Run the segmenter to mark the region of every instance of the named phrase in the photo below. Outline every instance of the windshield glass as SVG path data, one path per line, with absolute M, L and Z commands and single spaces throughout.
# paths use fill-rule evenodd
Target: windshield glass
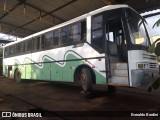
M 145 46 L 147 47 L 149 46 L 149 42 L 148 40 L 150 39 L 148 39 L 144 24 L 144 21 L 137 13 L 130 9 L 128 9 L 127 12 L 127 18 L 129 30 L 130 35 L 132 44 Z

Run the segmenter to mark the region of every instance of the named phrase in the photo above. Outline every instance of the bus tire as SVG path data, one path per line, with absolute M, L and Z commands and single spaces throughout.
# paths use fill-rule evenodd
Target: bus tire
M 108 91 L 107 89 L 108 93 L 115 93 L 116 91 L 116 87 L 112 85 L 108 85 Z
M 80 73 L 80 81 L 82 89 L 84 92 L 91 92 L 92 90 L 92 78 L 91 71 L 87 68 L 82 68 L 81 72 Z
M 17 83 L 21 82 L 21 74 L 19 70 L 20 69 L 16 69 L 15 71 L 14 78 L 15 79 Z

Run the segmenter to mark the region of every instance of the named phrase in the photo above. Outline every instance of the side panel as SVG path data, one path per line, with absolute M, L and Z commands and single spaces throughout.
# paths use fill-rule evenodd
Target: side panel
M 41 77 L 41 73 L 40 69 L 37 69 L 36 64 L 32 64 L 31 68 L 32 68 L 31 72 L 32 70 L 31 74 L 33 75 L 31 75 L 33 80 L 40 79 Z
M 72 66 L 72 62 L 71 61 L 67 61 L 65 64 L 65 65 L 62 69 L 63 73 L 62 77 L 63 75 L 63 81 L 68 81 L 69 82 L 73 81 L 72 77 L 73 79 L 72 75 L 73 76 L 72 68 L 71 70 Z
M 25 74 L 26 69 L 24 64 L 23 66 L 17 58 L 12 61 L 14 61 L 14 65 L 10 65 L 12 66 L 12 76 L 14 79 L 14 73 L 17 68 L 18 68 L 21 73 L 21 78 L 24 79 L 25 79 L 26 75 Z
M 62 81 L 62 67 L 60 67 L 56 62 L 52 62 L 54 63 L 51 63 L 51 81 Z
M 91 67 L 94 71 L 96 75 L 96 83 L 99 84 L 106 84 L 106 82 L 105 73 L 100 71 L 104 71 L 105 67 L 105 65 L 104 54 L 100 54 L 96 51 L 89 45 L 85 42 L 84 45 L 79 47 L 73 48 L 73 46 L 69 46 L 61 48 L 54 49 L 33 53 L 32 54 L 32 56 L 35 56 L 31 58 L 31 54 L 23 55 L 15 57 L 10 58 L 6 58 L 4 64 L 7 65 L 14 65 L 13 71 L 17 68 L 19 68 L 22 74 L 22 79 L 42 80 L 60 81 L 73 82 L 74 80 L 73 76 L 76 69 L 79 65 L 86 64 Z M 100 59 L 96 57 L 101 57 L 104 59 L 98 60 Z M 7 75 L 7 66 L 5 74 Z
M 43 68 L 40 70 L 42 71 L 41 74 L 41 79 L 44 80 L 50 80 L 50 72 L 51 68 L 50 67 L 50 63 L 43 63 Z M 44 62 L 48 62 L 46 59 Z
M 28 79 L 31 79 L 32 78 L 31 74 L 32 72 L 32 68 L 30 64 L 26 65 L 25 67 L 26 73 L 25 71 L 26 77 L 24 78 Z

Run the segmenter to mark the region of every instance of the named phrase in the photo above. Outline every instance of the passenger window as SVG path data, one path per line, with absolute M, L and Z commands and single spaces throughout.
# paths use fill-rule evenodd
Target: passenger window
M 58 30 L 53 32 L 54 45 L 54 46 L 59 45 L 59 31 Z
M 20 43 L 17 43 L 16 46 L 16 53 L 19 54 L 20 52 Z
M 5 54 L 4 52 L 5 57 L 7 57 L 9 52 L 9 47 L 5 47 Z
M 101 15 L 93 17 L 92 22 L 92 30 L 101 29 L 103 25 L 102 22 L 103 24 L 103 17 L 104 16 Z
M 43 34 L 41 37 L 41 48 L 44 48 L 45 46 L 45 39 L 43 38 L 45 38 Z
M 92 18 L 92 39 L 91 43 L 95 49 L 96 49 L 101 52 L 103 51 L 104 47 L 103 31 L 103 16 L 101 15 L 97 16 L 96 16 Z
M 28 40 L 27 43 L 27 51 L 31 51 L 32 47 L 32 40 Z
M 45 41 L 45 47 L 49 47 L 53 46 L 53 32 L 48 32 L 50 33 L 47 33 L 44 35 L 45 39 L 44 37 Z
M 40 49 L 40 37 L 36 37 L 32 39 L 33 46 L 32 50 L 36 51 Z
M 13 55 L 15 50 L 14 49 L 14 45 L 12 45 L 11 47 L 10 45 L 9 52 L 10 52 L 9 55 Z
M 21 53 L 25 52 L 25 42 L 21 42 L 20 45 L 20 51 Z
M 32 40 L 33 45 L 31 46 L 33 46 L 32 50 L 35 51 L 33 50 L 37 50 L 37 40 L 38 39 L 34 38 Z
M 81 40 L 85 40 L 86 38 L 86 21 L 82 21 L 81 24 Z
M 81 23 L 78 23 L 71 26 L 70 38 L 70 42 L 73 41 L 80 41 L 81 39 Z
M 40 48 L 40 37 L 35 38 L 37 39 L 37 50 L 41 49 Z
M 69 27 L 65 27 L 67 28 L 63 28 L 61 34 L 62 40 L 62 44 L 64 44 L 68 42 L 69 29 Z

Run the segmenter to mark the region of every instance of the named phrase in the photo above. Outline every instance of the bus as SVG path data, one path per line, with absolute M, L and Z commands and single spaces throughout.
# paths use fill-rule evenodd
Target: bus
M 21 39 L 21 40 L 10 43 L 4 46 L 3 67 L 3 76 L 14 78 L 19 82 L 25 80 L 35 80 L 65 82 L 73 82 L 81 85 L 83 91 L 92 91 L 93 85 L 104 85 L 137 87 L 146 86 L 155 78 L 158 77 L 158 66 L 157 57 L 147 51 L 150 46 L 150 41 L 146 26 L 146 22 L 137 12 L 127 5 L 109 5 L 90 12 L 60 24 Z

